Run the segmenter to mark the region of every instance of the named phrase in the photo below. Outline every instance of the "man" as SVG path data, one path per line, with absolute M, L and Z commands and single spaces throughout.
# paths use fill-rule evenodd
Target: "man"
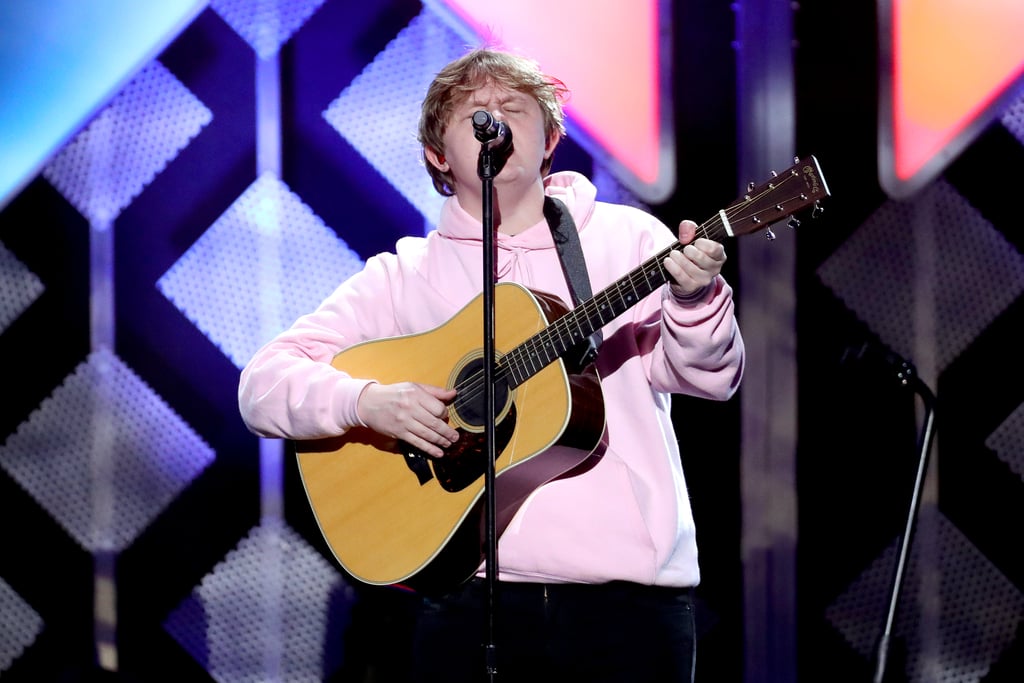
M 603 389 L 605 422 L 600 451 L 582 466 L 539 486 L 520 505 L 498 541 L 495 659 L 489 661 L 502 681 L 692 681 L 695 647 L 691 590 L 700 580 L 695 532 L 670 411 L 672 392 L 725 401 L 737 390 L 745 352 L 733 311 L 732 290 L 720 274 L 727 256 L 721 243 L 696 236 L 697 225 L 687 220 L 679 224 L 679 243 L 662 262 L 666 283 L 605 324 L 595 364 Z M 393 253 L 376 255 L 319 306 L 257 352 L 242 373 L 239 396 L 242 418 L 260 436 L 303 440 L 342 435 L 354 428 L 367 428 L 408 445 L 428 459 L 441 459 L 463 437 L 449 418 L 459 389 L 413 381 L 384 383 L 331 364 L 337 354 L 359 342 L 429 332 L 455 315 L 482 292 L 484 195 L 478 172 L 481 146 L 471 121 L 482 110 L 511 129 L 514 145 L 492 183 L 497 278 L 573 301 L 544 207 L 556 206 L 574 222 L 594 292 L 605 288 L 676 241 L 665 224 L 637 208 L 598 202 L 594 185 L 578 172 L 549 174 L 554 152 L 565 133 L 561 103 L 568 92 L 560 81 L 544 74 L 535 62 L 500 50 L 476 49 L 445 67 L 432 83 L 424 100 L 419 130 L 425 164 L 436 189 L 447 197 L 436 229 L 423 238 L 402 238 Z M 483 566 L 474 577 L 444 595 L 424 595 L 412 660 L 417 681 L 484 681 L 488 594 Z

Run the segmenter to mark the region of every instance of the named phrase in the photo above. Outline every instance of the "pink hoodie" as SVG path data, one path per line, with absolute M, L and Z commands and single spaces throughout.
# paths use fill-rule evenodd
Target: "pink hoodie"
M 744 347 L 734 316 L 731 287 L 720 276 L 699 301 L 680 302 L 664 286 L 605 326 L 597 364 L 606 405 L 607 451 L 594 467 L 584 473 L 541 485 L 523 504 L 499 540 L 498 561 L 502 580 L 597 583 L 612 580 L 689 587 L 699 582 L 695 528 L 670 413 L 672 392 L 725 401 L 736 391 L 742 374 Z M 483 254 L 480 222 L 465 212 L 454 197 L 444 203 L 438 229 L 423 238 L 409 237 L 399 240 L 395 254 L 380 254 L 368 260 L 364 270 L 345 281 L 316 309 L 259 350 L 242 372 L 239 391 L 240 414 L 249 428 L 260 436 L 299 439 L 336 435 L 359 423 L 355 406 L 361 390 L 373 378 L 352 378 L 329 365 L 339 351 L 358 342 L 427 331 L 450 319 L 481 292 Z M 576 221 L 594 293 L 618 280 L 676 239 L 675 234 L 655 218 L 633 207 L 596 202 L 596 188 L 582 175 L 562 171 L 546 179 L 546 193 L 563 201 Z M 546 221 L 514 236 L 496 234 L 498 279 L 510 281 L 572 301 Z

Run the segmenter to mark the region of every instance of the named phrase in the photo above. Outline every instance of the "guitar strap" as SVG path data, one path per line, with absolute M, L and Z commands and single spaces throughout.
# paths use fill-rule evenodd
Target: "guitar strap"
M 577 230 L 571 214 L 561 201 L 549 196 L 544 197 L 543 213 L 551 230 L 574 305 L 578 306 L 583 302 L 590 299 L 592 295 L 588 273 Z M 594 361 L 603 338 L 600 330 L 596 330 L 588 339 L 586 345 L 581 351 L 579 362 L 581 368 Z

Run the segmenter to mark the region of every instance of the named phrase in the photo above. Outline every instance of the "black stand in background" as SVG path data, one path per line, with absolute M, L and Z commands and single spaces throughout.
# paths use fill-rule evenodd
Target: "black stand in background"
M 918 440 L 918 466 L 904 530 L 900 540 L 898 555 L 892 581 L 890 600 L 884 629 L 879 641 L 873 683 L 884 683 L 895 616 L 902 586 L 907 559 L 920 505 L 920 500 L 927 469 L 934 430 L 935 416 L 935 397 L 931 391 L 918 376 L 912 364 L 887 352 L 884 356 L 884 361 L 896 371 L 896 377 L 903 385 L 908 387 L 922 399 L 924 410 L 923 428 Z M 868 349 L 867 344 L 860 349 L 859 355 L 863 355 Z
M 484 645 L 486 673 L 492 681 L 497 674 L 495 631 L 496 625 L 497 560 L 496 507 L 494 488 L 496 451 L 494 436 L 496 399 L 494 395 L 495 335 L 494 291 L 495 287 L 493 198 L 493 179 L 500 171 L 508 157 L 512 144 L 511 131 L 502 123 L 496 122 L 486 111 L 477 111 L 473 117 L 474 132 L 481 145 L 478 166 L 478 174 L 482 183 L 483 291 L 483 321 L 484 339 L 483 358 L 485 397 L 484 407 L 485 453 L 486 458 L 485 479 L 485 540 L 487 603 L 487 639 Z

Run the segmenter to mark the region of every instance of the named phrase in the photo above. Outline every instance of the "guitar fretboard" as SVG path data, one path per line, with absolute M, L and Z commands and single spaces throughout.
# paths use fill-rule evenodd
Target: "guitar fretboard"
M 602 327 L 624 313 L 671 279 L 663 263 L 671 252 L 684 246 L 677 240 L 626 275 L 613 283 L 503 356 L 498 363 L 498 370 L 513 388 L 527 381 L 545 367 L 576 347 Z M 723 217 L 717 216 L 697 228 L 697 236 L 720 240 L 726 236 Z
M 633 270 L 502 356 L 496 363 L 496 375 L 512 388 L 523 384 L 547 366 L 578 346 L 597 331 L 669 281 L 670 277 L 663 263 L 671 252 L 683 248 L 678 239 Z M 808 157 L 760 186 L 748 188 L 748 192 L 727 208 L 698 226 L 695 237 L 704 237 L 720 242 L 729 237 L 760 231 L 810 205 L 820 212 L 819 200 L 830 194 L 815 157 Z

